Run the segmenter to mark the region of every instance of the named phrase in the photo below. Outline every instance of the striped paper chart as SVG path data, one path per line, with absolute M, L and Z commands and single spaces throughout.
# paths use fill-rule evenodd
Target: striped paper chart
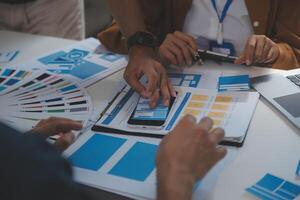
M 42 119 L 46 119 L 54 116 L 67 118 L 82 122 L 84 126 L 86 125 L 92 112 L 93 108 L 91 100 L 85 89 L 58 75 L 42 70 L 35 72 L 2 67 L 0 70 L 0 86 L 1 90 L 0 97 L 0 117 L 2 121 L 22 131 L 27 131 L 31 129 Z

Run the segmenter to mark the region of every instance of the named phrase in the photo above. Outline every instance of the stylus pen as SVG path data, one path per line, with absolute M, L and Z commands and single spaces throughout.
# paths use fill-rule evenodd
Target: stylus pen
M 199 60 L 203 60 L 203 61 L 207 59 L 212 60 L 218 62 L 222 62 L 233 63 L 233 65 L 235 61 L 238 57 L 214 52 L 213 51 L 205 50 L 198 49 L 197 52 L 194 53 L 194 58 L 193 56 L 194 62 L 195 62 Z M 255 64 L 252 66 L 262 67 L 266 67 L 266 65 L 264 64 Z M 249 66 L 245 64 L 244 64 L 242 65 Z
M 225 62 L 234 63 L 237 58 L 237 57 L 224 54 L 213 52 L 214 51 L 204 50 L 198 49 L 196 53 L 195 51 L 194 58 L 194 60 L 195 62 L 201 59 L 202 60 L 207 60 L 207 59 L 221 62 Z

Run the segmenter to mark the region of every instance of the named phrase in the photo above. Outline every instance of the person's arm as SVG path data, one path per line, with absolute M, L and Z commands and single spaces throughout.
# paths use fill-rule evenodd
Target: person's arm
M 224 130 L 219 128 L 212 130 L 213 123 L 211 119 L 207 118 L 202 119 L 197 125 L 196 120 L 193 116 L 188 115 L 183 118 L 169 135 L 165 136 L 162 142 L 161 142 L 157 157 L 157 177 L 158 181 L 157 188 L 157 196 L 158 200 L 190 200 L 192 197 L 193 186 L 198 179 L 202 179 L 209 170 L 220 160 L 225 156 L 226 152 L 225 148 L 217 146 L 224 136 Z
M 84 200 L 89 200 L 90 198 L 83 189 L 72 180 L 72 174 L 71 167 L 67 161 L 60 156 L 60 152 L 55 149 L 45 141 L 45 137 L 49 136 L 48 133 L 70 132 L 69 124 L 64 123 L 52 124 L 51 128 L 45 132 L 36 132 L 46 130 L 39 128 L 32 133 L 23 134 L 5 125 L 0 122 L 0 158 L 1 162 L 0 169 L 0 187 L 1 185 L 0 199 L 15 199 L 46 200 L 61 199 Z
M 150 106 L 155 107 L 161 93 L 165 106 L 169 106 L 170 96 L 175 96 L 176 94 L 169 80 L 168 79 L 166 71 L 164 67 L 160 62 L 158 58 L 159 57 L 156 49 L 139 45 L 135 45 L 129 49 L 129 62 L 124 74 L 124 79 L 140 94 L 144 97 L 150 99 Z M 116 20 L 122 31 L 123 35 L 127 38 L 131 36 L 140 31 L 147 32 L 146 27 L 144 21 L 144 16 L 141 9 L 139 0 L 107 0 L 107 3 L 115 20 Z M 143 75 L 146 75 L 148 82 L 146 86 L 142 85 L 139 80 Z
M 113 17 L 118 23 L 122 30 L 123 36 L 128 37 L 139 31 L 146 31 L 143 14 L 142 14 L 140 6 L 139 0 L 121 0 L 123 1 L 117 0 L 106 0 L 107 3 L 111 11 Z

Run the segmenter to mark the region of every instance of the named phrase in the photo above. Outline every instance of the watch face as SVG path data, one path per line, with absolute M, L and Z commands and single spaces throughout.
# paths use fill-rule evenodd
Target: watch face
M 141 44 L 144 42 L 143 38 L 142 37 L 138 37 L 137 42 Z

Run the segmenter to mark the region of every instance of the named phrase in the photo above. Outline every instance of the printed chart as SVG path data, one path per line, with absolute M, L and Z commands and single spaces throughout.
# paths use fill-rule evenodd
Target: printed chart
M 182 73 L 178 73 L 170 72 L 172 73 L 168 73 L 168 77 L 171 82 L 173 86 L 183 86 L 188 87 L 195 88 L 199 87 L 199 85 L 201 78 L 201 74 L 194 74 Z
M 155 199 L 156 195 L 156 155 L 158 151 L 160 140 L 151 138 L 128 136 L 116 134 L 112 135 L 99 132 L 89 131 L 82 136 L 64 152 L 64 156 L 70 161 L 73 166 L 75 180 L 81 183 L 89 185 L 94 187 L 121 194 L 128 197 L 142 199 Z M 208 174 L 201 182 L 201 184 L 197 183 L 194 188 L 195 199 L 203 198 L 203 194 L 207 193 L 215 183 L 219 174 L 231 159 L 233 159 L 235 154 L 234 151 L 229 150 L 226 159 L 222 160 L 216 167 L 211 170 Z
M 155 139 L 126 136 L 119 136 L 102 133 L 97 133 L 90 131 L 78 139 L 64 154 L 72 164 L 74 168 L 75 179 L 86 184 L 100 186 L 104 188 L 115 188 L 115 185 L 119 185 L 117 190 L 124 193 L 131 193 L 136 196 L 144 196 L 152 199 L 155 194 L 155 174 L 156 168 L 155 163 L 156 155 L 158 148 L 159 140 Z
M 7 68 L 2 70 L 8 74 L 9 70 L 12 78 L 3 82 L 4 84 L 12 80 L 19 80 L 16 88 L 7 92 L 1 96 L 0 107 L 3 112 L 0 113 L 1 119 L 3 121 L 22 131 L 28 131 L 34 127 L 41 119 L 46 119 L 53 116 L 69 118 L 78 121 L 82 122 L 85 127 L 93 110 L 93 109 L 91 100 L 85 89 L 72 82 L 52 73 L 41 71 L 33 73 L 29 72 L 30 71 L 16 70 Z M 20 79 L 20 77 L 25 77 L 28 76 L 28 79 Z
M 95 51 L 101 46 L 98 40 L 91 38 L 84 40 L 79 42 L 74 45 L 65 48 L 43 56 L 26 63 L 23 63 L 19 66 L 22 68 L 28 68 L 28 66 L 33 69 L 38 70 L 42 69 L 60 75 L 65 76 L 80 85 L 87 86 L 92 84 L 108 76 L 109 75 L 122 69 L 127 65 L 127 61 L 126 56 L 124 56 L 105 51 L 97 52 Z
M 253 186 L 249 188 L 246 189 L 247 192 L 263 200 L 267 199 L 274 200 L 291 200 L 295 199 L 299 194 L 300 196 L 300 186 L 280 178 L 270 174 L 266 174 L 264 177 Z
M 29 77 L 34 73 L 30 71 L 12 69 L 10 68 L 0 67 L 0 94 L 2 94 L 10 89 L 10 90 L 16 87 L 12 87 L 18 84 L 19 83 L 23 80 Z
M 125 88 L 105 114 L 96 125 L 99 127 L 104 127 L 128 132 L 165 135 L 174 128 L 177 123 L 184 115 L 189 114 L 195 116 L 198 121 L 205 116 L 209 116 L 214 120 L 215 126 L 221 127 L 226 130 L 225 138 L 229 139 L 238 140 L 244 137 L 258 101 L 259 94 L 255 92 L 234 92 L 218 93 L 217 91 L 211 90 L 194 89 L 185 87 L 175 87 L 178 94 L 174 104 L 162 129 L 154 131 L 152 130 L 143 128 L 128 126 L 128 120 L 132 113 L 136 105 L 139 98 L 139 95 L 133 91 L 130 87 Z M 243 109 L 243 113 L 239 111 Z M 239 124 L 234 122 L 239 121 Z

